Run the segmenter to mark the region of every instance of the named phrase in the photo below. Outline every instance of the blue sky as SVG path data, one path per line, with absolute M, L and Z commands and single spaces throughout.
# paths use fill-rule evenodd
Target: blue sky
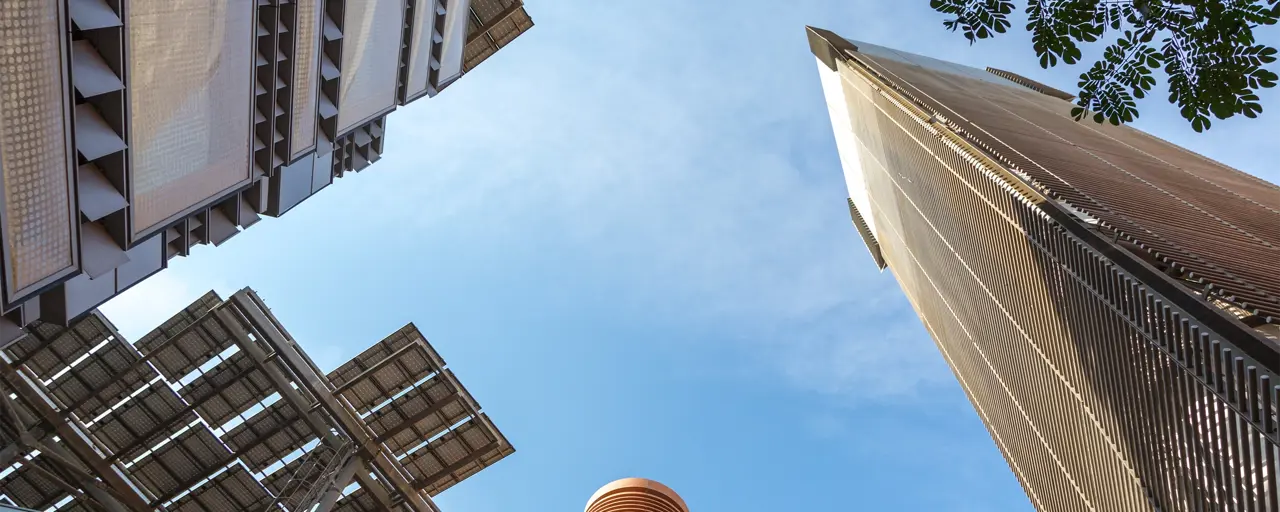
M 1070 90 L 1080 69 L 1041 71 L 1022 32 L 973 47 L 944 29 L 926 2 L 855 1 L 736 2 L 533 0 L 528 7 L 538 26 L 438 97 L 393 113 L 383 160 L 360 175 L 349 175 L 279 219 L 268 219 L 216 249 L 204 247 L 107 305 L 105 311 L 133 340 L 209 288 L 225 294 L 252 285 L 322 366 L 333 367 L 411 320 L 419 326 L 519 451 L 438 498 L 445 512 L 578 511 L 597 486 L 627 475 L 657 479 L 680 491 L 695 512 L 805 510 L 1031 510 L 1028 502 L 889 273 L 878 273 L 849 222 L 842 177 L 804 24 L 821 26 L 850 37 L 971 65 L 1003 67 Z M 1275 182 L 1274 147 L 1263 134 L 1280 132 L 1272 112 L 1259 121 L 1218 123 L 1207 135 L 1195 135 L 1167 104 L 1149 103 L 1138 126 Z M 1280 106 L 1280 97 L 1268 92 L 1263 104 Z

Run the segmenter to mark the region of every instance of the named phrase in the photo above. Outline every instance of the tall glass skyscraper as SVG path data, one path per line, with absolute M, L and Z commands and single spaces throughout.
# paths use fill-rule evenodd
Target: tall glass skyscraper
M 1073 121 L 1069 115 L 1071 95 L 1006 71 L 974 69 L 843 38 L 825 30 L 808 28 L 848 188 L 850 214 L 876 265 L 892 271 L 1033 504 L 1040 510 L 1280 510 L 1277 488 L 1277 374 L 1280 358 L 1280 188 L 1132 128 Z

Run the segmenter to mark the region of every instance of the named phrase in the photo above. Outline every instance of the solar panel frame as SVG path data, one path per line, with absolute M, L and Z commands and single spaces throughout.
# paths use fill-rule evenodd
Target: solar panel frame
M 179 390 L 179 394 L 212 426 L 221 425 L 258 403 L 277 390 L 272 382 L 247 353 L 241 351 L 234 354 Z
M 210 430 L 202 425 L 195 425 L 128 469 L 129 474 L 138 485 L 145 488 L 156 496 L 171 496 L 185 490 L 183 486 L 209 475 L 229 462 L 231 454 Z
M 250 470 L 261 471 L 290 453 L 318 438 L 305 421 L 301 421 L 296 411 L 283 399 L 264 409 L 222 436 L 223 442 L 238 455 L 240 459 Z
M 370 364 L 358 357 L 340 369 L 343 375 L 343 385 L 339 387 L 337 394 L 344 398 L 361 414 L 365 413 L 426 377 L 443 369 L 442 363 L 422 338 L 399 347 L 394 351 Z M 354 375 L 345 376 L 358 369 Z
M 145 352 L 153 349 L 164 342 L 170 337 L 179 332 L 198 320 L 211 310 L 224 302 L 215 291 L 209 291 L 151 331 L 146 334 L 135 343 L 139 350 Z
M 29 333 L 4 349 L 7 353 L 41 380 L 46 380 L 67 366 L 115 333 L 98 314 L 91 314 L 67 328 L 50 322 L 37 322 L 27 328 Z
M 232 465 L 226 470 L 191 490 L 189 493 L 176 500 L 165 509 L 171 512 L 200 512 L 230 510 L 251 511 L 260 510 L 272 502 L 274 496 L 245 469 L 239 465 Z
M 432 438 L 475 412 L 468 405 L 468 397 L 464 397 L 465 392 L 456 382 L 449 370 L 445 370 L 367 416 L 364 420 L 374 434 L 376 439 L 381 439 L 385 447 L 396 455 L 401 455 L 424 440 Z M 437 410 L 424 416 L 432 407 Z
M 15 502 L 17 506 L 40 510 L 46 509 L 69 495 L 62 487 L 51 481 L 38 471 L 31 468 L 32 465 L 38 465 L 47 470 L 52 468 L 38 457 L 29 461 L 25 460 L 21 461 L 22 466 L 2 479 L 0 479 L 0 492 L 7 496 Z
M 334 386 L 340 388 L 347 384 L 347 381 L 358 377 L 366 370 L 375 366 L 380 362 L 410 344 L 417 343 L 425 348 L 428 360 L 435 370 L 443 369 L 445 363 L 430 345 L 414 324 L 410 323 L 394 333 L 388 336 L 331 372 L 327 376 Z
M 486 451 L 476 459 L 441 477 L 429 485 L 421 488 L 431 496 L 435 496 L 487 468 L 515 452 L 515 448 L 502 438 L 497 445 Z
M 87 358 L 61 375 L 47 386 L 49 393 L 58 399 L 64 410 L 75 409 L 77 405 L 86 402 L 121 377 L 135 375 L 127 371 L 139 361 L 141 357 L 133 346 L 119 338 L 115 338 L 100 349 L 89 354 Z
M 74 412 L 83 420 L 91 420 L 106 411 L 125 398 L 156 379 L 160 375 L 150 366 L 145 364 L 136 366 L 119 375 L 109 383 L 101 388 L 94 394 L 77 404 L 68 404 L 68 408 Z
M 485 415 L 481 413 L 402 459 L 401 463 L 415 479 L 415 486 L 433 496 L 513 453 L 514 449 L 501 433 L 495 428 Z M 461 463 L 460 467 L 450 468 Z
M 190 325 L 190 329 L 172 332 L 173 337 L 151 338 L 160 342 L 152 342 L 145 353 L 152 364 L 169 380 L 177 381 L 199 368 L 220 354 L 236 342 L 235 338 L 220 324 L 215 316 L 211 314 L 201 318 Z
M 195 419 L 186 406 L 164 381 L 156 381 L 140 394 L 132 398 L 125 404 L 89 427 L 89 432 L 93 439 L 112 456 L 120 460 L 132 460 L 149 446 L 170 435 L 175 431 L 191 423 Z

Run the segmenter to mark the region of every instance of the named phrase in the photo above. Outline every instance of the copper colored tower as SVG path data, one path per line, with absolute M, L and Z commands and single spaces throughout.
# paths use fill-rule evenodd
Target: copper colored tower
M 655 481 L 641 478 L 624 478 L 605 485 L 595 492 L 586 505 L 585 512 L 689 512 L 688 507 L 676 492 L 668 487 Z

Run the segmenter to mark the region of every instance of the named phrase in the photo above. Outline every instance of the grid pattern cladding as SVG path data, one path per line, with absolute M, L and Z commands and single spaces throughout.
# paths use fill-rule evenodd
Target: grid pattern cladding
M 316 142 L 317 118 L 319 87 L 319 67 L 321 50 L 319 32 L 323 17 L 320 0 L 297 0 L 296 5 L 297 20 L 294 35 L 295 47 L 293 55 L 293 89 L 291 121 L 292 128 L 290 145 L 292 156 L 297 157 L 315 148 Z
M 341 91 L 339 95 L 338 132 L 344 133 L 394 108 L 396 99 L 403 18 L 405 13 L 404 0 L 346 0 L 343 40 Z
M 0 26 L 4 27 L 5 37 L 0 38 L 0 171 L 3 175 L 5 221 L 3 250 L 8 293 L 13 294 L 67 269 L 74 264 L 73 257 L 75 228 L 71 214 L 71 161 L 68 149 L 68 97 L 64 94 L 63 37 L 58 3 L 39 0 L 8 0 L 0 4 Z
M 235 0 L 178 0 L 163 2 L 141 2 L 129 5 L 127 26 L 128 30 L 130 98 L 130 139 L 132 167 L 132 228 L 135 235 L 161 224 L 180 213 L 219 196 L 250 178 L 254 96 L 254 71 L 255 3 Z
M 1046 192 L 1088 213 L 1185 278 L 1205 286 L 1248 311 L 1280 320 L 1280 278 L 1275 271 L 1280 255 L 1280 187 L 1231 168 L 1131 128 L 1075 122 L 1067 114 L 1071 106 L 1057 97 L 1014 88 L 994 87 L 984 82 L 886 58 L 866 57 L 868 65 L 902 87 L 905 94 L 951 121 L 975 142 L 1002 157 Z
M 1052 118 L 1048 96 L 859 54 L 835 58 L 871 201 L 881 252 L 1032 502 L 1039 510 L 1279 510 L 1275 374 L 1237 346 L 1263 343 L 1243 328 L 1225 337 L 1205 324 L 1222 325 L 1209 309 L 1195 309 L 1196 316 L 1155 290 L 1154 278 L 1139 278 L 1131 255 L 1121 252 L 1055 202 L 1026 185 L 1014 172 L 941 123 L 927 101 L 918 106 L 894 87 L 900 79 L 912 81 L 915 96 L 949 99 L 948 107 L 1000 98 L 1002 109 L 986 103 L 964 113 L 990 127 L 1009 126 L 999 136 L 1027 140 L 1020 150 L 1065 144 L 1010 113 L 1014 106 Z M 1166 166 L 1166 185 L 1190 178 L 1210 193 L 1185 200 L 1158 192 L 1125 170 L 1109 166 L 1103 178 L 1082 151 L 1066 146 L 1057 169 L 1079 162 L 1080 183 L 1114 181 L 1137 204 L 1110 206 L 1116 210 L 1162 209 L 1165 202 L 1201 212 L 1182 220 L 1190 224 L 1210 217 L 1203 213 L 1212 207 L 1242 229 L 1215 229 L 1225 237 L 1262 252 L 1267 247 L 1243 233 L 1262 232 L 1229 205 L 1263 215 L 1265 207 L 1231 191 L 1249 178 L 1220 169 L 1206 179 Z M 1088 130 L 1080 136 L 1091 144 L 1119 144 L 1117 138 L 1152 148 L 1164 144 L 1133 132 L 1064 123 L 1059 129 Z M 1180 165 L 1210 167 L 1206 160 L 1166 147 L 1165 154 Z M 1149 157 L 1134 149 L 1111 146 L 1115 152 L 1104 158 L 1137 160 Z M 1160 179 L 1157 169 L 1147 168 L 1147 184 Z

